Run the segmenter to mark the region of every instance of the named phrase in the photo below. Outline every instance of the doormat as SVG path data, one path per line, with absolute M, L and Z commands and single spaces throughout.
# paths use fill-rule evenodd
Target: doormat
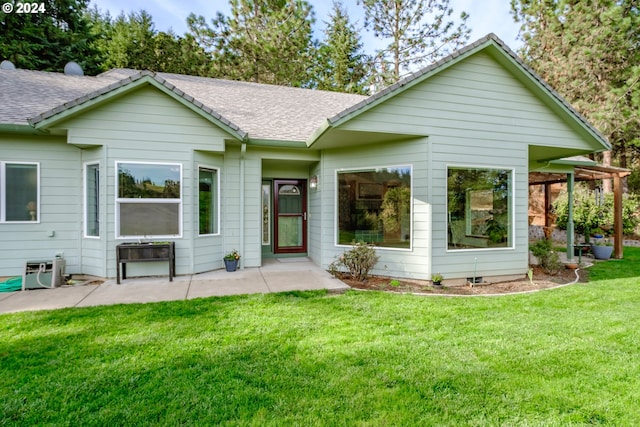
M 307 262 L 310 262 L 310 259 L 307 257 L 294 257 L 290 258 L 277 258 L 278 262 L 285 263 Z

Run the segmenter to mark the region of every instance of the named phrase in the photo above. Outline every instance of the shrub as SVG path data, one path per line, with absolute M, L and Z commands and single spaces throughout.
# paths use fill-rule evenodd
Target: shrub
M 604 202 L 599 206 L 596 204 L 593 192 L 583 187 L 577 187 L 574 193 L 574 200 L 573 215 L 575 230 L 577 233 L 585 235 L 598 228 L 603 230 L 612 229 L 614 221 L 614 207 L 613 194 L 610 193 L 605 195 Z M 638 196 L 625 194 L 623 197 L 623 234 L 628 235 L 633 234 L 640 221 L 638 214 L 638 209 L 640 206 Z M 563 191 L 553 203 L 553 209 L 557 216 L 556 225 L 561 229 L 566 230 L 568 218 L 568 199 L 566 191 Z
M 363 242 L 358 242 L 353 245 L 352 249 L 346 251 L 329 265 L 329 272 L 335 276 L 342 272 L 348 272 L 353 280 L 364 281 L 368 276 L 370 271 L 378 261 L 379 257 L 372 245 L 368 245 Z
M 533 255 L 539 260 L 539 264 L 547 274 L 554 274 L 558 272 L 562 265 L 559 258 L 559 255 L 553 250 L 552 241 L 548 239 L 541 239 L 536 242 L 529 248 Z

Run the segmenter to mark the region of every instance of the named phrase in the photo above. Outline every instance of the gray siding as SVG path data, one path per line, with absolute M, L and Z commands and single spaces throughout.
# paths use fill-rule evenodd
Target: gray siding
M 106 276 L 115 277 L 116 271 L 115 246 L 127 239 L 116 238 L 115 222 L 116 162 L 133 162 L 176 163 L 182 165 L 182 237 L 170 238 L 176 242 L 176 274 L 188 274 L 222 266 L 220 238 L 199 238 L 197 224 L 197 168 L 201 159 L 212 160 L 211 166 L 222 166 L 222 156 L 208 158 L 195 155 L 195 150 L 209 152 L 224 151 L 224 139 L 229 136 L 214 125 L 154 88 L 145 86 L 113 102 L 100 106 L 77 117 L 68 120 L 56 127 L 69 130 L 69 142 L 80 146 L 101 145 L 103 151 L 101 167 L 101 186 L 105 197 L 106 213 L 100 238 L 107 240 L 101 250 L 86 238 L 83 243 L 91 248 L 90 257 L 94 259 L 102 254 L 106 262 Z M 156 274 L 167 275 L 166 263 L 146 263 L 142 264 L 131 264 L 128 268 L 128 275 Z M 87 262 L 87 268 L 91 269 L 94 263 L 90 258 Z
M 447 278 L 464 278 L 474 276 L 494 276 L 526 273 L 528 258 L 527 208 L 528 192 L 528 146 L 532 145 L 577 148 L 584 147 L 584 143 L 574 130 L 508 72 L 486 54 L 479 53 L 418 85 L 396 96 L 343 124 L 340 129 L 425 134 L 429 143 L 408 143 L 423 146 L 419 148 L 394 151 L 397 155 L 405 154 L 405 161 L 400 158 L 394 163 L 406 163 L 410 158 L 414 164 L 414 251 L 409 254 L 396 253 L 383 255 L 379 266 L 394 262 L 403 267 L 388 268 L 383 274 L 429 279 L 431 272 L 440 272 Z M 515 224 L 514 249 L 447 251 L 446 175 L 447 165 L 514 168 L 515 202 Z M 382 151 L 379 158 L 371 158 L 368 163 L 394 164 L 393 151 L 386 154 Z M 352 153 L 356 164 L 378 152 L 368 148 Z M 334 239 L 335 229 L 333 221 L 324 221 L 329 226 L 323 235 L 323 240 Z M 324 250 L 323 264 L 328 263 L 335 250 Z M 418 159 L 424 159 L 425 171 L 415 170 Z M 324 197 L 325 213 L 329 216 L 335 215 L 332 209 L 327 211 L 327 202 L 336 203 Z M 336 166 L 337 157 L 327 156 L 333 160 L 326 165 L 330 169 Z M 331 176 L 331 171 L 325 169 L 323 173 Z M 431 247 L 430 265 L 427 256 Z
M 336 245 L 336 211 L 337 171 L 342 170 L 350 170 L 364 168 L 408 165 L 412 166 L 412 250 L 404 250 L 381 248 L 376 249 L 380 259 L 373 273 L 387 276 L 398 277 L 424 278 L 430 274 L 429 264 L 430 248 L 430 215 L 428 187 L 428 149 L 427 138 L 405 142 L 400 142 L 367 146 L 349 149 L 328 150 L 324 152 L 320 190 L 322 201 L 321 211 L 322 225 L 322 266 L 326 267 L 349 247 Z
M 81 238 L 82 196 L 80 157 L 80 150 L 66 144 L 64 138 L 54 137 L 0 137 L 0 161 L 36 162 L 40 163 L 40 208 L 39 223 L 0 223 L 0 276 L 18 276 L 23 274 L 25 260 L 50 260 L 60 253 L 64 254 L 67 264 L 67 272 L 80 273 L 80 261 L 79 242 Z

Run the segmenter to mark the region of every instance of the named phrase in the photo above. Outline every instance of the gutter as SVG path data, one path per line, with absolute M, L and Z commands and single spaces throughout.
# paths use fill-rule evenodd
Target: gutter
M 31 135 L 45 135 L 48 133 L 38 129 L 34 128 L 34 127 L 27 124 L 21 125 L 23 124 L 0 124 L 0 132 L 5 133 L 9 133 Z

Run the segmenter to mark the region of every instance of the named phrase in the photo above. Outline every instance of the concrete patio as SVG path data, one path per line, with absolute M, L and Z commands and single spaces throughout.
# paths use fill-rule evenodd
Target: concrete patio
M 266 259 L 261 268 L 249 268 L 230 273 L 223 269 L 195 275 L 177 276 L 170 282 L 167 277 L 149 277 L 126 279 L 117 285 L 115 279 L 109 279 L 100 284 L 88 284 L 47 289 L 0 293 L 0 313 L 56 309 L 63 308 L 135 303 L 146 303 L 232 295 L 327 289 L 330 292 L 343 292 L 351 288 L 347 285 L 335 278 L 306 258 Z

